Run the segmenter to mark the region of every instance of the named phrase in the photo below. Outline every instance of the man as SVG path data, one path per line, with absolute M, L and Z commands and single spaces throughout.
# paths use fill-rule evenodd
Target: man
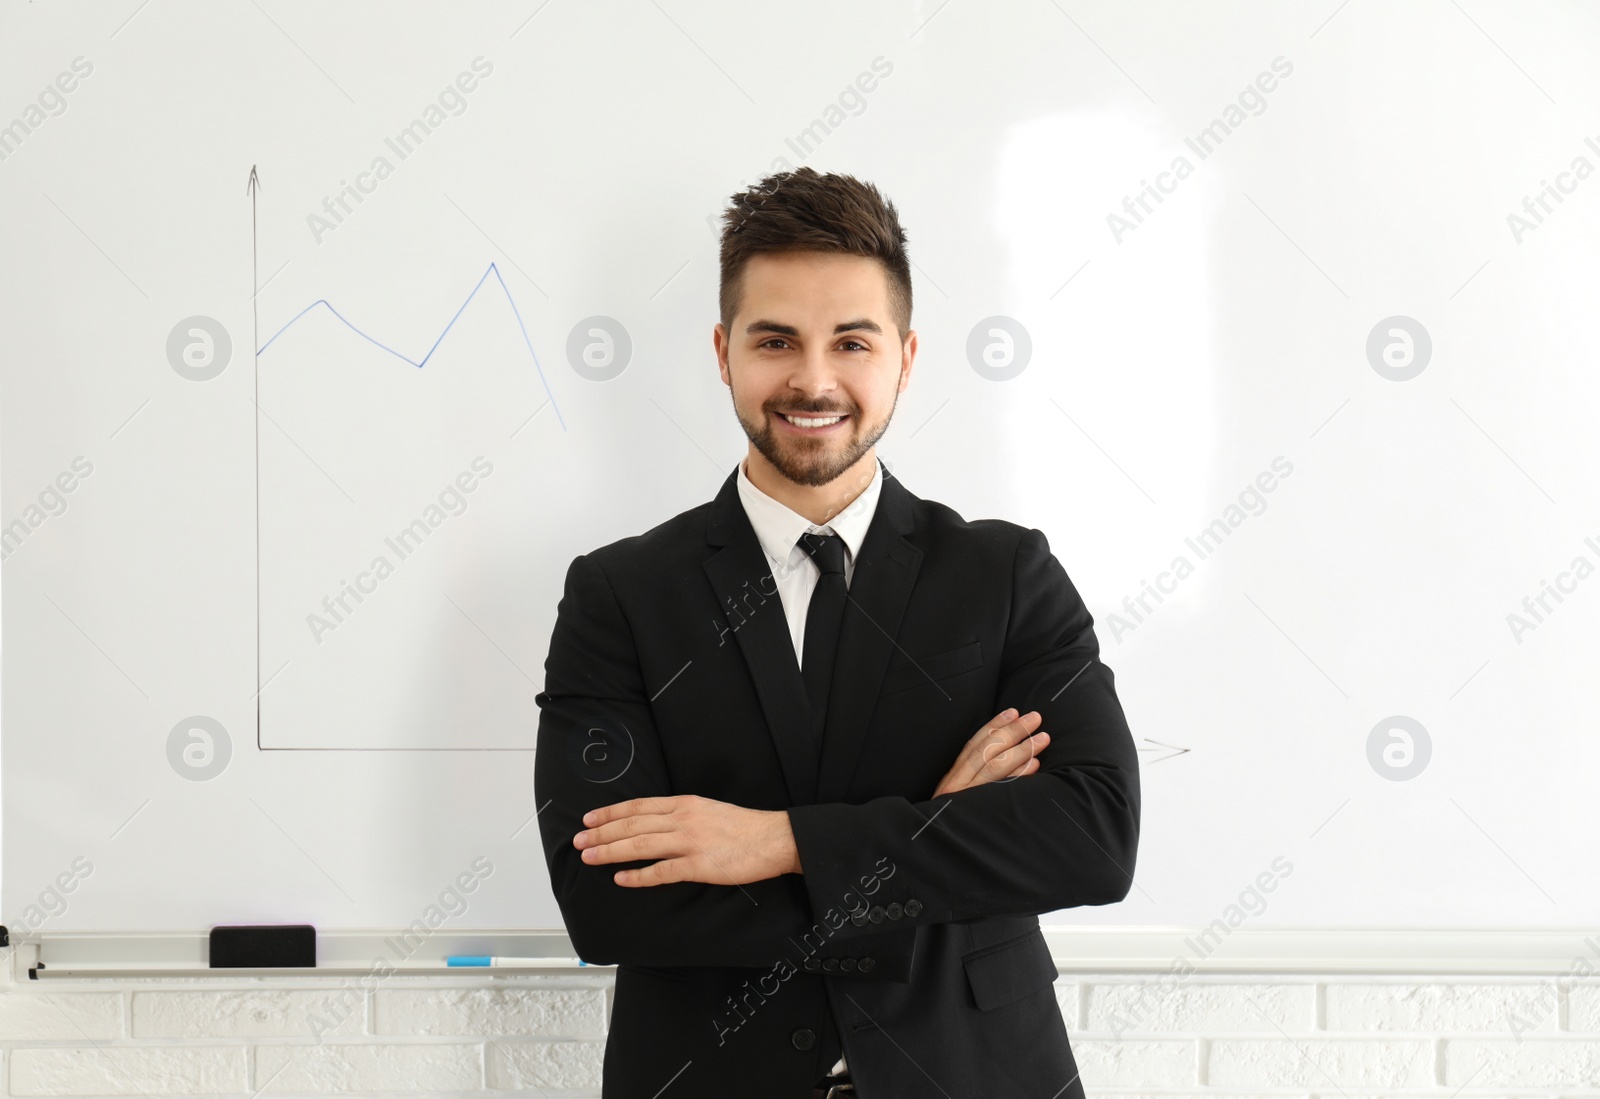
M 904 1099 L 926 1096 L 1062 1099 L 1084 1095 L 1051 984 L 1058 975 L 1036 920 L 1040 912 L 1121 901 L 1130 889 L 1140 820 L 1137 755 L 1085 605 L 1039 531 L 996 519 L 970 520 L 911 493 L 881 466 L 874 451 L 910 378 L 917 346 L 905 238 L 894 208 L 870 184 L 801 167 L 733 197 L 722 236 L 721 318 L 712 341 L 750 450 L 713 499 L 650 530 L 578 557 L 569 569 L 547 660 L 535 768 L 536 805 L 553 888 L 576 952 L 588 962 L 618 965 L 603 1077 L 606 1099 L 709 1097 Z

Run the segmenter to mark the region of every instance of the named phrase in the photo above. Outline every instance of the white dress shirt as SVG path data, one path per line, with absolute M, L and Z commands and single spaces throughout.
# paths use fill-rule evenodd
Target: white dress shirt
M 845 578 L 847 589 L 853 577 L 855 560 L 872 519 L 881 490 L 882 466 L 878 465 L 870 482 L 845 509 L 820 527 L 756 487 L 748 478 L 743 459 L 739 466 L 737 487 L 744 507 L 772 569 L 799 664 L 803 662 L 805 626 L 811 596 L 820 577 L 820 569 L 798 542 L 803 533 L 837 533 L 845 545 Z
M 833 533 L 845 542 L 845 578 L 847 589 L 853 576 L 855 561 L 876 508 L 882 485 L 882 465 L 875 462 L 874 476 L 857 498 L 821 527 L 756 487 L 747 476 L 744 459 L 740 461 L 737 486 L 743 506 L 766 556 L 776 584 L 796 654 L 797 665 L 802 664 L 806 621 L 810 600 L 820 576 L 820 569 L 798 542 L 803 533 Z M 848 1068 L 842 1055 L 830 1073 L 840 1074 Z

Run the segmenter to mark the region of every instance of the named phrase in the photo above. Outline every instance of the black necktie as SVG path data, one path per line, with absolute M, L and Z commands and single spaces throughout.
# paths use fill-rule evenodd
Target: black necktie
M 813 749 L 820 758 L 824 722 L 838 639 L 846 602 L 846 587 L 844 571 L 845 547 L 842 538 L 833 534 L 807 534 L 800 535 L 799 544 L 819 567 L 821 574 L 808 606 L 803 646 L 802 674 L 811 708 Z
M 808 606 L 803 645 L 802 674 L 811 708 L 812 749 L 820 761 L 827 705 L 839 634 L 846 603 L 845 548 L 842 538 L 833 534 L 822 535 L 807 533 L 801 535 L 798 543 L 818 566 L 820 575 Z M 827 1036 L 824 1062 L 830 1072 L 843 1051 L 836 1021 L 832 1033 Z

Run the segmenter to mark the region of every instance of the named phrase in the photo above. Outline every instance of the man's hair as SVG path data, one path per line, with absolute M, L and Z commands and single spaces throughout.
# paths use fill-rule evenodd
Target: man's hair
M 744 270 L 750 258 L 756 254 L 807 251 L 850 254 L 878 259 L 886 270 L 890 313 L 903 343 L 910 329 L 912 289 L 905 237 L 894 204 L 883 197 L 875 186 L 845 174 L 820 174 L 809 166 L 770 175 L 747 190 L 730 196 L 731 206 L 724 211 L 720 253 L 721 271 L 719 302 L 722 323 L 729 333 L 742 299 Z

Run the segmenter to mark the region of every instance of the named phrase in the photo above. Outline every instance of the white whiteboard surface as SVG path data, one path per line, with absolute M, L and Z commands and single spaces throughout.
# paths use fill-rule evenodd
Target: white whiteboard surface
M 1600 213 L 1595 16 L 1584 8 L 1347 5 L 822 4 L 809 11 L 681 4 L 327 5 L 10 6 L 0 22 L 0 134 L 0 524 L 22 524 L 3 565 L 3 856 L 0 917 L 15 933 L 306 922 L 328 930 L 409 925 L 473 866 L 491 865 L 450 928 L 559 927 L 533 817 L 534 699 L 566 567 L 573 557 L 709 500 L 746 450 L 713 357 L 718 213 L 730 192 L 801 162 L 873 181 L 896 202 L 910 237 L 921 355 L 880 454 L 916 495 L 1042 529 L 1089 606 L 1143 759 L 1143 833 L 1134 887 L 1124 904 L 1049 915 L 1058 924 L 1201 926 L 1239 911 L 1251 926 L 1578 928 L 1600 916 L 1591 797 L 1600 607 L 1594 324 Z M 443 518 L 346 618 L 314 640 L 306 619 L 436 503 Z M 182 376 L 167 348 L 198 316 L 227 332 L 232 355 L 211 380 Z M 231 756 L 206 782 L 170 754 L 200 716 L 224 730 Z M 1031 357 L 1008 381 L 984 375 L 981 352 L 1004 322 L 1027 331 Z M 1431 754 L 1411 779 L 1381 761 L 1395 727 L 1425 730 Z M 614 323 L 630 344 L 624 369 L 597 380 L 594 332 Z M 456 513 L 439 496 L 476 468 Z

